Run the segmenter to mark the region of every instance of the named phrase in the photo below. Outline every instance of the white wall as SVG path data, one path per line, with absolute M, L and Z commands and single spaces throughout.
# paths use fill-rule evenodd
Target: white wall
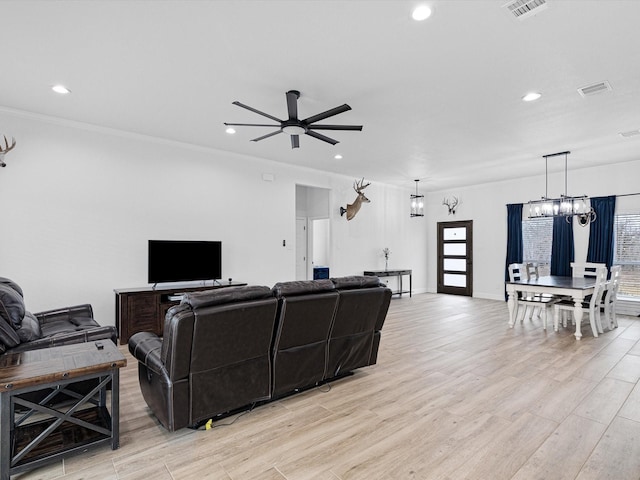
M 425 214 L 429 218 L 427 236 L 428 252 L 427 263 L 428 267 L 427 290 L 434 293 L 437 288 L 437 222 L 459 220 L 473 220 L 474 235 L 473 244 L 474 275 L 473 296 L 478 297 L 504 300 L 504 275 L 506 251 L 506 204 L 523 203 L 540 198 L 545 192 L 545 174 L 540 176 L 454 189 L 427 194 Z M 568 193 L 575 195 L 587 194 L 592 197 L 640 192 L 640 158 L 639 161 L 568 171 Z M 589 227 L 581 227 L 574 223 L 575 257 L 577 262 L 586 259 Z M 640 213 L 640 196 L 618 197 L 616 204 L 616 213 Z M 564 172 L 549 174 L 549 197 L 556 197 L 564 192 Z M 460 200 L 456 215 L 448 215 L 447 208 L 442 205 L 442 198 L 456 195 Z M 541 168 L 545 167 L 541 160 Z
M 389 266 L 413 268 L 415 290 L 426 291 L 426 223 L 409 219 L 407 203 L 411 185 L 404 189 L 373 182 L 366 192 L 372 203 L 364 205 L 356 218 L 349 222 L 339 215 L 339 206 L 354 201 L 353 179 L 238 155 L 72 123 L 0 108 L 0 133 L 16 137 L 18 146 L 6 156 L 7 167 L 0 170 L 0 204 L 2 208 L 0 239 L 0 276 L 11 278 L 24 288 L 27 308 L 33 312 L 81 303 L 92 303 L 97 319 L 104 325 L 115 324 L 114 288 L 147 286 L 147 239 L 221 240 L 223 244 L 223 277 L 265 286 L 295 278 L 295 197 L 296 183 L 330 189 L 331 275 L 336 276 L 359 274 L 364 270 L 384 267 L 383 248 L 389 246 L 393 252 Z M 263 181 L 263 173 L 273 174 L 274 181 Z
M 366 190 L 369 199 L 352 222 L 339 215 L 339 208 L 354 200 L 353 178 L 289 166 L 248 157 L 60 121 L 0 108 L 0 133 L 17 137 L 17 147 L 6 156 L 7 167 L 0 170 L 0 276 L 12 278 L 24 288 L 28 310 L 35 311 L 87 302 L 92 304 L 101 324 L 114 324 L 114 288 L 147 286 L 147 239 L 221 240 L 223 244 L 223 277 L 266 285 L 295 278 L 295 184 L 330 189 L 331 276 L 361 274 L 363 270 L 384 268 L 383 247 L 391 250 L 389 268 L 412 268 L 414 292 L 436 291 L 436 226 L 438 221 L 474 220 L 474 297 L 502 299 L 506 242 L 506 204 L 538 199 L 544 192 L 544 176 L 427 193 L 424 218 L 409 218 L 409 197 L 415 185 L 408 180 L 406 189 L 374 182 Z M 596 196 L 639 192 L 640 161 L 569 171 L 569 193 Z M 640 213 L 640 196 L 618 198 L 618 212 Z M 448 215 L 441 198 L 456 195 L 461 199 L 456 216 Z M 584 230 L 575 226 L 578 259 L 587 254 Z M 263 173 L 273 174 L 274 182 L 263 181 Z

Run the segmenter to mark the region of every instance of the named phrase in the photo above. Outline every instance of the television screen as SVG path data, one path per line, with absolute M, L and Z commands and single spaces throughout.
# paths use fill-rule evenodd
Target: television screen
M 221 241 L 184 241 L 162 240 L 148 240 L 148 283 L 154 283 L 205 280 L 216 280 L 222 277 Z

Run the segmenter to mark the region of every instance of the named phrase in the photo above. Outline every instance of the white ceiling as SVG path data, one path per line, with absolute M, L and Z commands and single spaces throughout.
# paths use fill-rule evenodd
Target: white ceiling
M 0 106 L 344 174 L 348 176 L 412 187 L 414 179 L 421 178 L 421 190 L 433 190 L 544 173 L 543 155 L 570 149 L 569 170 L 592 165 L 640 160 L 640 137 L 622 138 L 618 133 L 640 129 L 640 0 L 547 0 L 548 8 L 525 20 L 513 19 L 502 6 L 507 0 L 426 0 L 434 14 L 425 22 L 413 22 L 409 12 L 419 2 L 399 0 L 187 1 L 0 1 Z M 231 104 L 236 100 L 280 118 L 286 118 L 285 91 L 300 90 L 299 109 L 301 119 L 348 102 L 352 109 L 323 123 L 364 125 L 363 132 L 321 132 L 341 141 L 335 147 L 305 135 L 300 138 L 301 148 L 293 150 L 285 133 L 255 143 L 249 140 L 274 130 L 261 127 L 239 127 L 236 135 L 226 135 L 223 122 L 268 123 L 268 119 Z M 579 87 L 608 80 L 613 90 L 583 99 L 577 92 Z M 73 91 L 68 97 L 55 94 L 48 87 L 61 82 Z M 524 103 L 520 98 L 529 91 L 540 91 L 544 96 L 536 102 Z

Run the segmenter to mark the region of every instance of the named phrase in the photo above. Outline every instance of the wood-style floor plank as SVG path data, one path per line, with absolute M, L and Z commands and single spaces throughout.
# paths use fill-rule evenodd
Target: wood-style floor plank
M 221 419 L 212 430 L 181 430 L 171 434 L 161 427 L 144 402 L 138 384 L 136 360 L 126 352 L 129 365 L 121 370 L 121 447 L 113 452 L 107 446 L 14 477 L 23 480 L 137 479 L 290 480 L 452 480 L 593 479 L 640 480 L 640 320 L 619 315 L 619 328 L 593 338 L 587 325 L 579 342 L 569 329 L 543 331 L 540 319 L 526 320 L 511 329 L 507 326 L 508 310 L 505 302 L 445 295 L 423 294 L 393 300 L 383 331 L 377 365 L 358 370 L 350 377 L 264 405 L 242 415 Z

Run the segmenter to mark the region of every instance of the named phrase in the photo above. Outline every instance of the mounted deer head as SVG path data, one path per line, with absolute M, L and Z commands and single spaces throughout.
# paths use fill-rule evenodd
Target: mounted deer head
M 3 148 L 2 142 L 0 142 L 0 167 L 6 167 L 6 163 L 4 162 L 4 158 L 5 154 L 14 148 L 16 144 L 16 140 L 12 136 L 12 143 L 9 147 L 9 143 L 5 135 L 4 137 L 3 135 L 5 144 Z
M 347 220 L 351 220 L 356 215 L 360 208 L 362 203 L 370 203 L 370 200 L 361 192 L 371 183 L 364 184 L 364 178 L 359 182 L 355 181 L 353 187 L 358 195 L 352 204 L 347 204 L 346 208 L 340 206 L 340 211 L 341 217 L 345 212 L 347 215 Z
M 452 202 L 451 200 L 447 198 L 443 199 L 443 203 L 442 204 L 448 207 L 448 213 L 449 215 L 454 214 L 454 216 L 456 212 L 456 208 L 459 202 L 458 198 L 454 196 Z

